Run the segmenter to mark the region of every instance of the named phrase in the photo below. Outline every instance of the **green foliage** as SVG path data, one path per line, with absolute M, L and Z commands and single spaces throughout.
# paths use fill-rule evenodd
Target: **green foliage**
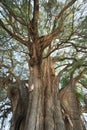
M 61 82 L 61 86 L 62 88 L 67 86 L 69 84 L 70 80 L 69 74 L 67 73 L 68 74 L 65 73 L 61 79 L 60 84 Z
M 87 88 L 87 77 L 85 75 L 82 79 L 81 77 L 81 83 L 83 86 L 83 87 Z
M 32 10 L 31 9 L 32 4 L 31 6 L 31 4 L 28 0 L 24 0 L 20 1 L 16 0 L 4 0 L 3 3 L 5 3 L 13 12 L 18 18 L 19 16 L 19 20 L 21 18 L 23 21 L 24 19 L 26 23 L 27 21 L 26 22 L 27 18 L 29 21 L 29 17 L 28 14 L 29 16 Z
M 38 24 L 38 28 L 39 36 L 41 36 L 46 35 L 51 33 L 52 37 L 47 37 L 49 45 L 47 49 L 47 54 L 46 52 L 47 55 L 49 50 L 49 52 L 54 52 L 54 56 L 51 57 L 57 57 L 58 60 L 56 61 L 60 67 L 65 66 L 71 64 L 71 67 L 65 71 L 61 77 L 60 83 L 62 88 L 63 87 L 67 86 L 70 82 L 70 75 L 71 75 L 73 71 L 76 77 L 76 71 L 74 70 L 78 70 L 78 75 L 80 71 L 80 67 L 87 63 L 86 60 L 87 62 L 86 54 L 84 54 L 83 50 L 85 50 L 86 49 L 81 47 L 86 47 L 87 49 L 87 17 L 86 15 L 79 18 L 79 25 L 78 23 L 76 19 L 75 18 L 77 13 L 77 17 L 78 16 L 81 9 L 82 8 L 77 9 L 78 5 L 75 5 L 65 10 L 61 17 L 57 20 L 55 20 L 63 8 L 70 0 L 65 3 L 64 1 L 56 0 L 40 0 L 39 3 L 39 16 L 38 21 L 36 21 Z M 32 22 L 34 7 L 33 1 L 31 0 L 1 0 L 0 2 L 1 8 L 0 17 L 7 28 L 9 30 L 21 39 L 25 41 L 28 41 L 32 43 L 32 40 L 33 34 L 31 38 L 30 35 L 34 30 L 33 29 Z M 11 38 L 1 27 L 0 30 L 0 46 L 1 46 L 0 50 L 1 62 L 5 64 L 8 68 L 2 67 L 1 68 L 1 76 L 3 76 L 3 72 L 6 76 L 12 76 L 13 80 L 16 77 L 12 75 L 11 72 L 18 76 L 19 76 L 20 79 L 24 79 L 29 78 L 29 74 L 27 60 L 26 62 L 27 57 L 29 58 L 28 54 L 27 53 L 29 48 L 27 48 L 17 42 L 13 39 L 14 35 Z M 83 103 L 83 96 L 82 89 L 77 88 L 76 91 L 78 97 L 80 102 Z M 2 89 L 0 87 L 0 101 L 2 101 L 6 96 L 6 88 Z M 81 80 L 82 84 L 87 87 L 87 80 L 86 78 Z M 58 34 L 52 32 L 55 29 L 59 30 Z M 5 6 L 1 3 L 5 3 L 7 8 L 5 8 Z M 42 44 L 41 42 L 41 47 L 43 46 L 47 43 Z M 56 23 L 56 25 L 54 29 L 53 28 Z M 14 86 L 10 86 L 13 88 L 14 90 Z M 55 52 L 57 50 L 58 54 Z M 43 38 L 42 42 L 45 39 Z M 37 46 L 40 43 L 38 42 Z M 10 8 L 10 13 L 9 11 Z M 12 15 L 10 14 L 13 13 Z
M 81 87 L 78 86 L 76 89 L 76 93 L 79 101 L 83 106 L 84 103 L 84 95 Z

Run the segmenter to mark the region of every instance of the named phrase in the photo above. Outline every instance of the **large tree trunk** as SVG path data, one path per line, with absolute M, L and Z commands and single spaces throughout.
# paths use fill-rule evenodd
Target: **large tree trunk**
M 30 92 L 29 100 L 31 99 L 32 102 L 30 104 L 30 100 L 29 103 L 28 110 L 26 119 L 25 130 L 61 130 L 65 130 L 64 123 L 62 117 L 60 103 L 58 96 L 59 92 L 58 89 L 58 85 L 57 80 L 55 76 L 55 73 L 53 72 L 53 68 L 52 68 L 50 60 L 49 59 L 44 63 L 43 64 L 41 69 L 40 66 L 33 66 L 32 70 L 33 72 L 33 78 L 31 86 L 33 85 L 34 87 L 31 93 Z
M 44 111 L 45 117 L 45 130 L 61 130 L 59 129 L 63 130 L 65 129 L 64 127 L 64 123 L 62 117 L 60 103 L 59 97 L 58 84 L 57 78 L 56 78 L 53 66 L 53 64 L 50 59 L 49 57 L 48 59 L 44 66 L 45 67 L 44 74 L 44 80 L 45 86 L 44 84 L 45 89 L 44 94 L 44 103 L 45 101 L 44 107 L 45 113 Z
M 31 92 L 31 88 L 32 90 L 32 91 L 29 97 L 29 99 L 30 101 L 31 99 L 31 102 L 29 101 L 28 108 L 28 111 L 26 121 L 25 130 L 29 130 L 27 129 L 32 130 L 38 129 L 36 128 L 40 126 L 41 118 L 40 121 L 38 121 L 40 117 L 41 109 L 41 104 L 42 106 L 41 102 L 41 98 L 40 100 L 41 96 L 41 84 L 42 86 L 41 79 L 41 74 L 40 69 L 36 64 L 33 68 L 32 66 L 32 71 L 31 75 L 33 78 L 31 84 L 31 86 L 30 87 L 34 86 L 33 87 L 33 89 L 31 87 L 30 89 Z M 30 100 L 30 96 L 31 98 Z
M 66 105 L 64 106 L 65 112 L 68 108 L 69 115 L 70 117 L 69 118 L 67 117 L 69 123 L 68 124 L 66 119 L 64 124 L 64 122 L 62 116 L 61 107 L 60 103 L 58 86 L 59 84 L 57 77 L 55 76 L 54 65 L 52 62 L 51 58 L 49 56 L 41 65 L 42 60 L 41 59 L 41 54 L 37 47 L 34 43 L 30 51 L 32 55 L 29 61 L 30 76 L 29 83 L 29 88 L 26 92 L 20 81 L 18 79 L 19 87 L 17 95 L 14 94 L 15 98 L 15 103 L 17 103 L 13 106 L 15 107 L 12 120 L 12 125 L 11 130 L 65 130 L 65 123 L 66 125 L 66 129 L 69 130 L 82 130 L 82 126 L 77 124 L 81 124 L 80 121 L 80 119 L 78 107 L 76 97 L 71 84 L 65 92 L 62 98 L 63 100 L 61 101 L 65 102 L 67 101 L 68 106 Z M 65 100 L 67 96 L 69 97 L 67 98 L 69 99 Z M 12 104 L 14 104 L 14 99 L 13 102 Z M 28 91 L 28 96 L 27 94 Z
M 50 60 L 50 58 L 43 63 L 41 67 L 39 65 L 35 65 L 32 67 L 30 67 L 30 75 L 31 73 L 29 85 L 28 95 L 26 100 L 22 100 L 24 99 L 24 95 L 23 94 L 21 99 L 20 97 L 22 96 L 19 94 L 18 93 L 18 98 L 15 99 L 18 101 L 16 108 L 13 115 L 12 122 L 13 126 L 12 124 L 11 130 L 65 130 L 65 126 L 62 117 L 61 108 L 60 104 L 58 86 L 58 82 L 53 69 L 54 69 L 52 64 Z M 24 104 L 27 104 L 28 102 L 28 107 Z M 27 109 L 27 113 L 26 115 L 26 111 Z M 25 114 L 24 112 L 25 110 Z M 24 93 L 24 90 L 23 91 Z
M 74 88 L 75 84 L 71 82 L 70 83 L 70 84 L 60 91 L 60 95 L 62 107 L 63 107 L 64 113 L 65 117 L 64 115 L 64 119 L 66 126 L 66 130 L 83 130 L 81 119 L 80 115 L 80 111 L 79 107 L 80 109 L 78 101 Z
M 26 86 L 25 88 L 25 83 L 20 81 L 18 83 L 14 84 L 13 85 L 10 89 L 9 93 L 12 105 L 13 117 L 12 117 L 10 130 L 19 130 L 20 127 L 22 129 L 20 130 L 24 130 L 25 121 L 27 112 L 28 102 L 28 92 Z
M 28 87 L 27 91 L 25 87 L 23 87 L 23 83 L 19 83 L 19 87 L 18 91 L 15 92 L 14 95 L 12 93 L 12 97 L 13 111 L 13 115 L 11 129 L 9 130 L 66 130 L 83 130 L 81 123 L 79 112 L 79 107 L 76 95 L 74 89 L 73 90 L 75 84 L 70 83 L 69 85 L 62 90 L 61 91 L 59 96 L 59 92 L 58 87 L 59 82 L 56 76 L 55 75 L 53 64 L 50 58 L 49 58 L 43 62 L 42 65 L 36 64 L 35 65 L 30 67 L 30 74 L 29 89 Z M 62 118 L 62 111 L 60 103 L 61 102 L 64 114 L 63 115 L 65 114 L 65 116 L 66 117 Z

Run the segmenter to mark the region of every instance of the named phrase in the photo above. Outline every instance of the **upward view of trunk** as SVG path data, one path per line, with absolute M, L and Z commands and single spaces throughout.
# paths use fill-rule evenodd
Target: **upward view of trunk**
M 13 113 L 12 124 L 10 130 L 83 130 L 83 129 L 80 117 L 79 107 L 76 95 L 74 89 L 73 90 L 75 84 L 71 82 L 70 83 L 70 84 L 59 92 L 58 87 L 59 82 L 56 76 L 55 75 L 53 64 L 50 58 L 49 58 L 45 60 L 44 61 L 40 67 L 38 64 L 37 64 L 31 67 L 30 68 L 30 76 L 29 87 L 27 90 L 24 86 L 23 88 L 23 84 L 20 84 L 21 87 L 20 88 L 16 94 L 16 96 L 14 92 L 14 96 L 12 102 L 16 104 L 13 105 Z
M 15 87 L 11 87 L 10 92 L 9 90 L 10 96 L 13 115 L 11 121 L 11 125 L 10 130 L 83 130 L 83 129 L 80 117 L 80 112 L 78 103 L 76 95 L 74 89 L 75 83 L 72 78 L 69 85 L 63 89 L 59 91 L 60 80 L 63 78 L 62 74 L 67 75 L 73 73 L 77 77 L 77 72 L 80 77 L 79 72 L 84 71 L 86 67 L 86 56 L 87 51 L 86 42 L 85 38 L 87 37 L 85 31 L 86 23 L 85 6 L 85 1 L 81 1 L 78 6 L 77 0 L 62 1 L 54 0 L 12 0 L 0 0 L 0 24 L 1 54 L 0 66 L 1 72 L 1 77 L 12 77 L 12 83 L 16 82 L 17 84 Z M 27 85 L 21 81 L 21 77 L 24 80 L 25 75 L 28 78 Z M 26 63 L 22 63 L 25 61 L 29 64 L 29 73 L 25 73 L 28 68 L 25 69 Z M 58 71 L 58 76 L 55 75 L 54 65 L 55 63 Z M 9 81 L 8 83 L 5 88 L 9 87 Z M 77 16 L 79 12 L 79 18 Z M 27 75 L 27 74 L 29 74 L 29 79 Z M 80 21 L 77 23 L 78 19 Z M 21 71 L 23 67 L 23 72 Z
M 57 80 L 55 76 L 55 73 L 53 72 L 53 68 L 51 68 L 51 62 L 49 58 L 44 64 L 43 62 L 43 69 L 37 66 L 34 66 L 32 69 L 33 73 L 33 80 L 31 86 L 33 85 L 34 87 L 31 93 L 31 103 L 28 104 L 28 111 L 26 119 L 25 130 L 61 130 L 65 130 L 64 123 L 62 117 L 60 103 L 58 95 L 59 92 L 58 91 Z M 30 101 L 30 98 L 29 99 Z
M 41 66 L 36 65 L 30 68 L 30 71 L 31 73 L 29 85 L 30 85 L 28 92 L 28 95 L 26 100 L 23 99 L 24 97 L 24 95 L 22 95 L 23 97 L 21 98 L 20 99 L 21 95 L 19 93 L 19 97 L 16 96 L 16 100 L 18 100 L 15 111 L 13 115 L 12 122 L 11 130 L 65 130 L 65 127 L 64 122 L 62 116 L 60 102 L 59 97 L 58 82 L 54 72 L 54 69 L 50 59 L 49 57 Z M 27 109 L 25 110 L 25 103 Z M 21 101 L 23 100 L 24 102 Z M 28 103 L 28 108 L 27 106 Z M 25 111 L 25 113 L 23 112 Z M 26 113 L 27 111 L 27 115 Z

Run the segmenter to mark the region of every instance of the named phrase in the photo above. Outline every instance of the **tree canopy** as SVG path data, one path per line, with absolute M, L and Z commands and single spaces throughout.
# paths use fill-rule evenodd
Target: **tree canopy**
M 59 81 L 60 85 L 59 86 L 59 90 L 66 86 L 70 83 L 72 78 L 76 81 L 75 87 L 77 87 L 77 91 L 80 102 L 84 104 L 84 95 L 82 92 L 82 88 L 87 88 L 87 80 L 86 82 L 87 76 L 87 39 L 87 9 L 86 11 L 87 2 L 83 0 L 82 1 L 78 0 L 63 0 L 65 1 L 57 0 L 4 0 L 0 0 L 0 58 L 0 83 L 0 99 L 3 103 L 0 105 L 2 114 L 0 116 L 2 120 L 2 125 L 7 113 L 11 113 L 11 107 L 7 107 L 4 111 L 5 105 L 12 106 L 8 96 L 8 92 L 10 87 L 14 87 L 16 83 L 22 82 L 27 87 L 30 76 L 30 66 L 32 67 L 35 65 L 42 65 L 46 59 L 50 57 L 52 62 L 53 67 L 55 72 L 55 75 L 60 78 Z M 78 88 L 78 87 L 81 88 L 80 94 Z M 87 99 L 86 102 L 87 104 Z

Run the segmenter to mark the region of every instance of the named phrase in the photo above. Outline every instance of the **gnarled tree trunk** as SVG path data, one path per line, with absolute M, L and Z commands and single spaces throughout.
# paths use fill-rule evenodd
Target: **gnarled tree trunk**
M 28 92 L 27 100 L 26 98 L 25 101 L 24 99 L 22 103 L 22 98 L 25 99 L 24 98 L 24 95 L 22 95 L 23 97 L 21 98 L 21 95 L 18 93 L 18 97 L 20 97 L 17 99 L 18 103 L 17 103 L 15 111 L 13 115 L 12 121 L 13 127 L 11 127 L 11 130 L 65 130 L 65 127 L 62 116 L 60 102 L 59 98 L 58 83 L 57 79 L 55 75 L 53 66 L 49 57 L 42 65 L 43 66 L 35 65 L 31 67 L 30 68 L 30 73 L 31 73 L 29 85 L 30 85 Z M 26 105 L 24 104 L 28 104 L 28 108 Z M 26 111 L 27 109 L 27 113 L 26 115 Z M 24 90 L 23 91 L 24 93 Z
M 66 126 L 66 130 L 83 130 L 81 119 L 80 115 L 80 111 L 79 107 L 80 109 L 77 97 L 74 89 L 75 85 L 73 81 L 73 79 L 70 83 L 70 84 L 60 91 L 60 93 L 61 103 L 64 110 L 65 118 L 64 116 L 64 121 Z
M 10 130 L 19 130 L 21 127 L 21 130 L 24 130 L 25 121 L 27 112 L 28 102 L 28 92 L 24 82 L 20 81 L 19 82 L 15 84 L 13 82 L 14 87 L 13 85 L 9 90 L 9 95 L 11 96 L 9 96 L 11 100 L 12 108 L 13 116 L 12 117 Z
M 29 88 L 27 89 L 23 83 L 19 82 L 19 88 L 13 95 L 12 93 L 12 98 L 11 98 L 13 106 L 13 115 L 11 129 L 9 130 L 78 130 L 83 130 L 80 118 L 79 111 L 79 107 L 76 95 L 74 89 L 74 84 L 73 80 L 68 86 L 61 90 L 60 95 L 59 94 L 58 86 L 59 82 L 57 77 L 55 75 L 53 64 L 50 58 L 49 58 L 43 62 L 42 65 L 35 64 L 34 66 L 30 66 L 30 75 Z M 62 114 L 62 109 L 63 108 L 65 116 L 63 119 Z M 61 107 L 60 103 L 61 101 L 62 107 L 62 108 Z
M 58 87 L 59 83 L 58 79 L 55 75 L 53 64 L 50 58 L 46 59 L 40 66 L 40 64 L 36 64 L 32 66 L 30 66 L 30 76 L 29 87 L 28 89 L 23 86 L 23 85 L 24 84 L 19 82 L 19 89 L 17 89 L 16 93 L 12 94 L 12 104 L 14 104 L 13 107 L 13 115 L 11 129 L 9 130 L 83 130 L 79 112 L 79 107 L 76 95 L 74 89 L 74 85 L 75 85 L 74 81 L 70 82 L 70 84 L 59 92 Z M 62 108 L 65 115 L 65 116 L 63 119 L 62 112 Z M 62 103 L 62 107 L 61 109 L 61 105 Z
M 54 71 L 53 73 L 53 68 L 52 68 L 50 59 L 49 59 L 41 66 L 44 68 L 37 67 L 39 66 L 35 66 L 32 68 L 33 74 L 33 81 L 31 86 L 33 85 L 34 87 L 31 93 L 32 93 L 31 100 L 33 101 L 29 104 L 28 108 L 28 111 L 26 119 L 25 130 L 61 130 L 65 130 L 64 123 L 62 117 L 60 104 L 59 97 L 58 85 L 56 77 Z
M 79 112 L 78 105 L 75 93 L 73 88 L 74 88 L 75 83 L 72 81 L 67 88 L 64 89 L 61 94 L 61 100 L 59 97 L 59 92 L 58 88 L 59 82 L 56 76 L 55 77 L 54 65 L 52 62 L 51 58 L 49 57 L 45 60 L 42 62 L 41 56 L 41 52 L 40 52 L 35 44 L 33 44 L 31 50 L 30 50 L 32 55 L 29 61 L 30 76 L 29 83 L 29 87 L 26 92 L 26 90 L 22 85 L 22 83 L 18 79 L 19 87 L 17 95 L 14 94 L 15 98 L 16 106 L 14 105 L 15 108 L 13 115 L 12 121 L 12 125 L 11 130 L 66 130 L 82 130 L 82 126 L 81 124 Z M 69 112 L 66 114 L 65 120 L 63 121 L 61 108 L 60 101 L 62 102 L 65 112 Z M 13 99 L 13 104 L 14 104 L 14 100 Z

